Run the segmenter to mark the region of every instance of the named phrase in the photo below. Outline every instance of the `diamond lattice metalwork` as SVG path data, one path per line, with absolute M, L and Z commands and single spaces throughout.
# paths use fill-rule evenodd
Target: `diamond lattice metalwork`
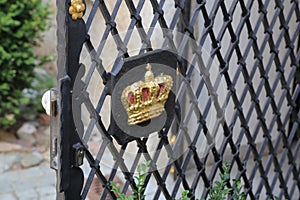
M 54 166 L 58 171 L 58 197 L 86 199 L 97 181 L 98 199 L 117 198 L 111 190 L 110 181 L 121 181 L 122 192 L 129 193 L 137 188 L 134 177 L 139 162 L 150 161 L 152 162 L 145 184 L 146 199 L 172 199 L 180 197 L 182 190 L 188 190 L 190 199 L 207 198 L 214 181 L 218 179 L 218 173 L 223 172 L 222 164 L 229 162 L 230 179 L 227 184 L 232 187 L 232 179 L 240 179 L 248 199 L 274 198 L 285 199 L 296 199 L 300 196 L 299 123 L 300 119 L 299 104 L 299 67 L 300 53 L 299 49 L 300 19 L 299 1 L 268 0 L 198 1 L 117 0 L 113 1 L 94 0 L 85 2 L 87 9 L 83 20 L 74 21 L 68 14 L 68 2 L 57 1 L 58 15 L 58 47 L 59 111 L 58 116 L 52 119 L 52 126 L 59 134 L 51 133 L 58 145 L 57 150 L 58 164 Z M 170 125 L 147 137 L 137 138 L 130 142 L 119 146 L 109 131 L 111 89 L 110 78 L 121 70 L 125 59 L 146 54 L 160 49 L 168 50 L 177 56 L 177 69 L 180 76 L 177 81 L 176 95 L 176 108 L 181 107 Z M 83 149 L 85 153 L 85 174 L 74 162 L 74 155 Z M 90 117 L 84 119 L 84 113 Z

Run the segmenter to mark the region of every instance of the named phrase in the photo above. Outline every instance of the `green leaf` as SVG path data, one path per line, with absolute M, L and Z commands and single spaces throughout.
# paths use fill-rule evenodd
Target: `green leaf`
M 133 200 L 133 197 L 132 196 L 128 196 L 127 199 L 129 200 Z

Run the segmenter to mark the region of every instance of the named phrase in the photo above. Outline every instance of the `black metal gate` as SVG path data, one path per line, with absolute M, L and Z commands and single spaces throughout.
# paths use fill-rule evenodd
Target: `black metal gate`
M 57 199 L 86 199 L 95 182 L 99 181 L 97 199 L 117 198 L 112 190 L 109 182 L 119 180 L 123 193 L 129 193 L 137 188 L 134 178 L 138 162 L 151 161 L 149 172 L 145 182 L 145 191 L 146 199 L 172 199 L 179 198 L 183 190 L 188 190 L 190 199 L 207 198 L 210 189 L 220 173 L 224 173 L 222 165 L 228 161 L 230 177 L 226 184 L 232 188 L 232 179 L 240 179 L 247 199 L 300 199 L 300 150 L 299 129 L 300 115 L 299 108 L 300 78 L 299 63 L 300 5 L 298 0 L 253 0 L 211 1 L 199 0 L 195 1 L 175 0 L 116 0 L 112 1 L 96 0 L 71 0 L 65 1 L 57 0 L 58 46 L 58 90 L 52 92 L 51 144 L 51 167 L 57 170 Z M 173 85 L 168 99 L 164 107 L 167 115 L 150 120 L 150 125 L 144 122 L 132 127 L 127 124 L 126 111 L 122 106 L 120 97 L 124 87 L 143 79 L 146 65 L 150 63 L 156 76 L 161 73 L 168 74 L 173 78 Z M 127 101 L 134 104 L 136 100 L 129 95 Z M 125 27 L 126 31 L 122 34 L 118 27 Z M 142 98 L 148 98 L 148 89 Z M 81 117 L 88 112 L 89 118 Z

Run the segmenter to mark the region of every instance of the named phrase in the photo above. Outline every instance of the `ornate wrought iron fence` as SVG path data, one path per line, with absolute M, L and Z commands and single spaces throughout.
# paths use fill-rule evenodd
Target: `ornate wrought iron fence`
M 123 0 L 108 1 L 98 0 L 84 2 L 72 0 L 70 1 L 57 1 L 58 45 L 58 90 L 52 92 L 51 167 L 57 170 L 57 199 L 86 199 L 94 183 L 98 181 L 98 199 L 117 198 L 111 190 L 110 182 L 119 178 L 124 193 L 136 190 L 134 176 L 138 163 L 142 160 L 150 160 L 151 164 L 145 184 L 146 199 L 171 199 L 178 198 L 183 190 L 188 190 L 191 199 L 208 197 L 209 190 L 220 173 L 224 162 L 229 162 L 230 179 L 240 179 L 248 199 L 272 198 L 287 199 L 298 199 L 300 194 L 299 131 L 300 114 L 299 109 L 299 64 L 300 54 L 299 47 L 300 19 L 299 0 L 288 1 L 276 0 L 191 1 Z M 162 127 L 155 131 L 156 124 L 147 126 L 153 129 L 151 134 L 146 136 L 134 131 L 129 134 L 118 123 L 114 112 L 110 111 L 108 102 L 112 101 L 113 108 L 118 108 L 115 91 L 120 94 L 120 81 L 129 85 L 144 75 L 129 76 L 125 80 L 121 78 L 137 66 L 143 66 L 148 63 L 154 64 L 153 70 L 155 74 L 168 71 L 169 65 L 174 85 L 165 108 L 168 113 Z M 95 135 L 101 138 L 96 141 L 97 153 L 92 150 L 91 141 Z M 123 36 L 117 28 L 123 23 L 129 26 Z M 128 19 L 118 18 L 118 14 L 126 12 Z M 84 112 L 88 113 L 89 119 L 84 120 L 82 116 Z M 95 89 L 89 88 L 96 84 L 101 85 Z M 111 66 L 102 60 L 107 59 L 111 62 Z M 232 181 L 228 180 L 227 186 L 231 187 Z M 139 49 L 131 49 L 136 43 Z M 111 51 L 114 47 L 116 52 L 113 56 Z M 84 52 L 88 52 L 88 56 L 83 56 Z M 85 14 L 85 20 L 80 18 Z

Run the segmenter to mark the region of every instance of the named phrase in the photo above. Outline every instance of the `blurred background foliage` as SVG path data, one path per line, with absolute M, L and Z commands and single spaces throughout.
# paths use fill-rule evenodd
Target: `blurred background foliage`
M 40 68 L 51 59 L 49 56 L 37 56 L 34 49 L 41 42 L 43 34 L 49 27 L 48 19 L 52 14 L 49 10 L 49 4 L 38 0 L 0 0 L 0 74 L 0 128 L 7 128 L 14 124 L 18 121 L 28 117 L 32 118 L 42 111 L 40 100 L 44 91 L 50 88 L 54 85 L 54 79 Z

